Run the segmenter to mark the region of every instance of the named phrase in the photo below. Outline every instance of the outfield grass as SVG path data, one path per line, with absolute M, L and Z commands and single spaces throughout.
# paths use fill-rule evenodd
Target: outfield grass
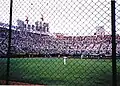
M 76 86 L 112 86 L 112 65 L 111 60 L 107 60 L 89 59 L 68 59 L 66 65 L 63 64 L 63 59 L 61 58 L 11 58 L 10 61 L 10 79 L 12 80 L 19 81 L 36 84 L 54 85 L 59 85 Z M 0 60 L 0 63 L 2 63 L 1 67 L 0 65 L 0 70 L 2 70 L 0 74 L 0 79 L 5 79 L 5 76 L 6 64 L 3 64 L 7 62 L 5 61 L 7 60 L 4 59 Z M 119 66 L 120 66 L 120 64 L 116 64 Z

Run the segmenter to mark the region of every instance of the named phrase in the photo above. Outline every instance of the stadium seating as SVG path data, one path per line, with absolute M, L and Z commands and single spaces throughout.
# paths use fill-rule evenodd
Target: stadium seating
M 84 54 L 91 55 L 95 54 L 102 55 L 100 54 L 109 55 L 107 54 L 111 55 L 112 48 L 111 41 L 111 37 L 110 35 L 100 36 L 87 36 L 71 37 L 57 38 L 53 36 L 48 36 L 50 35 L 45 36 L 37 33 L 35 33 L 24 31 L 12 30 L 12 42 L 11 46 L 13 47 L 11 53 L 15 54 L 18 53 L 31 53 L 48 54 L 71 54 L 69 55 L 78 54 Z M 8 29 L 0 27 L 0 45 L 1 43 L 0 50 L 0 55 L 6 54 L 7 53 L 7 49 L 8 41 L 7 42 L 8 34 Z M 120 55 L 120 38 L 118 35 L 117 40 L 117 54 Z M 34 29 L 34 26 L 31 27 Z

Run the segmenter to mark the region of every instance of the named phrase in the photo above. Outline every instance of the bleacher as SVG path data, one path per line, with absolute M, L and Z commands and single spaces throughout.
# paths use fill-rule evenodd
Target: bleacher
M 99 55 L 110 56 L 112 52 L 111 47 L 112 47 L 111 42 L 111 37 L 110 35 L 100 36 L 87 36 L 71 37 L 57 38 L 53 36 L 45 35 L 41 35 L 41 34 L 29 32 L 23 31 L 12 30 L 12 42 L 11 46 L 13 46 L 11 54 L 12 52 L 13 54 L 20 53 L 31 53 L 48 54 L 68 54 L 72 55 L 74 54 L 78 54 L 83 55 L 81 54 L 92 55 Z M 0 50 L 0 54 L 6 54 L 7 52 L 7 48 L 8 40 L 7 42 L 8 34 L 8 29 L 4 28 L 0 28 L 0 45 L 1 43 Z M 120 55 L 120 51 L 119 53 L 120 47 L 120 37 L 117 37 L 117 54 Z

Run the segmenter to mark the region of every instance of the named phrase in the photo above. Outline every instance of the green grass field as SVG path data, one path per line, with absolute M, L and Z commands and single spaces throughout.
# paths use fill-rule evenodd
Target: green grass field
M 61 58 L 11 58 L 10 61 L 10 80 L 19 81 L 35 84 L 53 85 L 58 85 L 75 86 L 112 86 L 112 64 L 111 60 L 91 59 L 67 59 L 67 63 L 65 66 L 63 63 L 63 59 Z M 0 64 L 0 78 L 1 80 L 5 79 L 6 69 L 6 61 L 5 57 L 3 60 L 1 57 Z M 120 63 L 116 64 L 120 67 Z M 120 81 L 117 83 L 120 84 Z M 119 78 L 118 76 L 118 80 L 120 80 Z M 118 70 L 119 72 L 120 70 L 120 69 Z

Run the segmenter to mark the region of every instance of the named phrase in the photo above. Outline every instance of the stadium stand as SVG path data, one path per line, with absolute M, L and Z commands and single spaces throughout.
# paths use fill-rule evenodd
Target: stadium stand
M 111 56 L 112 51 L 111 48 L 112 48 L 111 43 L 111 36 L 109 35 L 99 36 L 93 35 L 95 36 L 79 36 L 75 37 L 69 36 L 63 36 L 62 38 L 58 37 L 55 37 L 51 35 L 46 35 L 37 33 L 33 33 L 28 31 L 12 30 L 12 48 L 11 53 L 14 54 L 48 54 L 58 54 L 65 55 L 63 54 L 72 55 L 76 55 L 74 54 L 83 55 L 81 54 L 86 55 L 93 56 L 91 55 Z M 5 55 L 7 52 L 8 40 L 7 42 L 8 33 L 8 29 L 3 27 L 0 27 L 0 55 Z M 120 55 L 120 36 L 117 36 L 117 55 Z M 6 24 L 1 24 L 4 25 Z

